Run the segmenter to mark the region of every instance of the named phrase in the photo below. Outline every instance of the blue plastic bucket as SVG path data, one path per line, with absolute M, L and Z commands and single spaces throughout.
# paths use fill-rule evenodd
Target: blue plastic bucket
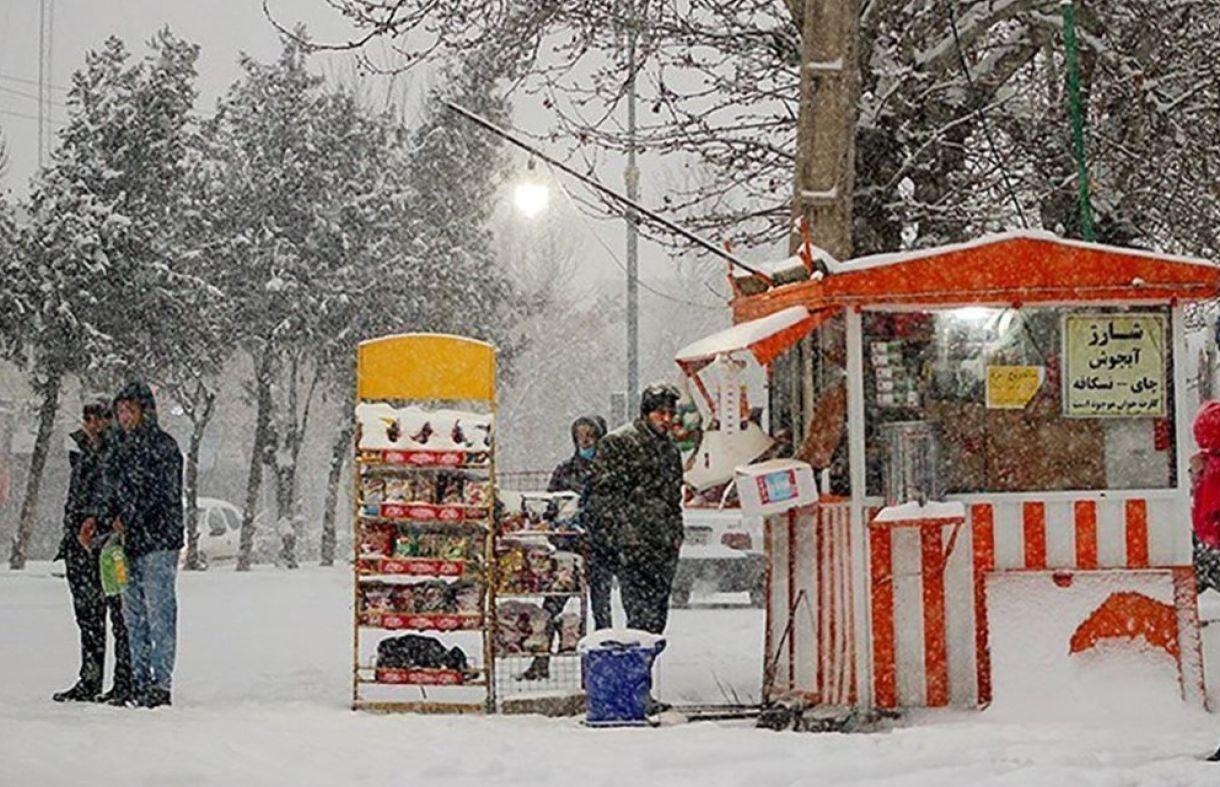
M 586 695 L 586 725 L 591 726 L 640 726 L 646 724 L 647 705 L 652 685 L 652 666 L 656 656 L 665 648 L 665 640 L 645 645 L 634 642 L 605 642 L 584 649 L 582 658 Z

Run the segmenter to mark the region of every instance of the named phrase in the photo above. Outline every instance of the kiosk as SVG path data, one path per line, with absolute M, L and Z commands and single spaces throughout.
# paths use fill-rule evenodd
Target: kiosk
M 826 264 L 806 282 L 735 284 L 735 333 L 766 349 L 771 369 L 771 428 L 789 427 L 795 436 L 794 454 L 826 477 L 817 506 L 794 520 L 781 545 L 768 538 L 770 571 L 791 571 L 784 595 L 812 600 L 813 626 L 790 604 L 769 604 L 767 669 L 811 703 L 888 709 L 921 706 L 980 707 L 1007 697 L 1052 696 L 1075 678 L 1080 661 L 1096 652 L 1137 651 L 1153 669 L 1174 675 L 1173 690 L 1190 704 L 1205 704 L 1192 560 L 1188 466 L 1194 448 L 1189 428 L 1198 396 L 1188 385 L 1186 334 L 1190 308 L 1220 295 L 1220 269 L 1206 261 L 1065 240 L 1043 232 L 988 236 L 966 244 Z M 931 480 L 915 502 L 885 496 L 912 471 Z M 793 641 L 781 654 L 773 653 L 773 638 L 786 634 Z

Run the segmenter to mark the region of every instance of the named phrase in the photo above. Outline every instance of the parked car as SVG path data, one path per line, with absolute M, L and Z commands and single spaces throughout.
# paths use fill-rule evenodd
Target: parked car
M 239 551 L 242 510 L 229 502 L 217 498 L 197 497 L 198 513 L 199 551 L 207 564 L 236 560 Z M 186 549 L 181 551 L 181 559 L 185 561 Z
M 683 513 L 685 540 L 680 553 L 671 596 L 671 607 L 688 607 L 695 592 L 748 593 L 751 605 L 762 607 L 765 602 L 765 560 L 761 517 L 743 517 L 739 509 L 686 508 Z

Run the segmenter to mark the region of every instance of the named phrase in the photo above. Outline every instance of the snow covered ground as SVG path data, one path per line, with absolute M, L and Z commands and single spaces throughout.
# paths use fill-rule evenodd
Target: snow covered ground
M 1049 722 L 966 712 L 918 714 L 883 732 L 856 735 L 773 733 L 734 723 L 705 723 L 655 729 L 591 730 L 570 719 L 356 715 L 347 709 L 350 661 L 350 576 L 345 569 L 260 570 L 241 576 L 226 568 L 180 578 L 180 649 L 173 708 L 150 711 L 53 704 L 48 695 L 72 682 L 76 665 L 76 639 L 65 582 L 37 563 L 24 573 L 0 572 L 0 784 L 120 783 L 130 785 L 278 784 L 291 785 L 388 784 L 581 784 L 816 785 L 1220 785 L 1220 766 L 1198 761 L 1220 741 L 1220 719 L 1198 712 L 1178 711 Z M 757 611 L 741 609 L 675 610 L 659 679 L 661 696 L 678 701 L 717 700 L 723 687 L 757 696 L 760 625 Z

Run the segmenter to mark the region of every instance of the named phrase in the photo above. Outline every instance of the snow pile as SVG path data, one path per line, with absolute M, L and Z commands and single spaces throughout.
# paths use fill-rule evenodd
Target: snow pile
M 636 647 L 648 649 L 662 649 L 667 641 L 663 636 L 640 630 L 628 628 L 609 628 L 592 632 L 581 639 L 578 648 L 581 653 L 600 649 L 607 646 L 619 645 L 625 647 Z
M 491 446 L 492 418 L 491 414 L 468 411 L 444 410 L 429 411 L 413 406 L 396 408 L 387 403 L 360 403 L 356 408 L 356 417 L 360 427 L 359 448 L 363 450 L 438 451 L 489 451 Z
M 1182 702 L 1176 663 L 1172 655 L 1140 638 L 1113 638 L 1099 640 L 1096 645 L 1073 655 L 1069 646 L 1078 628 L 1116 592 L 1137 592 L 1160 603 L 1173 604 L 1173 583 L 1168 574 L 1073 573 L 1070 586 L 1060 587 L 1047 572 L 1002 572 L 989 576 L 987 584 L 988 625 L 994 698 L 987 715 L 1007 720 L 1069 719 L 1094 722 L 1113 720 L 1166 723 L 1174 719 L 1194 718 L 1199 713 Z

